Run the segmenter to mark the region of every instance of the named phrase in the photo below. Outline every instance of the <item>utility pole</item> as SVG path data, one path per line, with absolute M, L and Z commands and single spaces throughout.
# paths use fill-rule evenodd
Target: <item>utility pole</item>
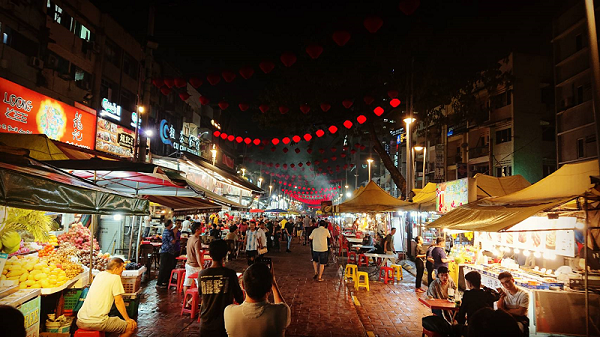
M 149 117 L 151 110 L 150 102 L 152 81 L 153 55 L 153 50 L 157 49 L 158 45 L 154 40 L 154 33 L 155 13 L 156 9 L 154 0 L 149 5 L 148 18 L 147 33 L 145 49 L 144 70 L 144 77 L 142 103 L 146 112 L 142 114 L 138 111 L 138 115 L 142 120 L 143 129 L 148 128 L 149 121 Z M 146 158 L 146 148 L 147 138 L 144 132 L 141 132 L 139 136 L 137 162 L 145 162 Z M 160 135 L 161 130 L 157 130 Z
M 594 0 L 585 0 L 585 5 L 587 20 L 589 43 L 589 61 L 592 72 L 592 91 L 594 119 L 596 135 L 596 147 L 599 166 L 600 168 L 600 90 L 600 60 L 598 48 L 597 31 L 595 17 Z

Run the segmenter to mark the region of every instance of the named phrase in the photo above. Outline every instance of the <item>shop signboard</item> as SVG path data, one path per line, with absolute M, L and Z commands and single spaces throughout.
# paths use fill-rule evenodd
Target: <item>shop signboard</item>
M 323 215 L 331 215 L 333 212 L 332 201 L 330 200 L 328 201 L 322 201 L 321 204 L 321 209 L 320 209 Z
M 436 210 L 441 213 L 446 213 L 453 209 L 476 199 L 476 190 L 474 187 L 474 179 L 464 178 L 456 180 L 440 183 L 437 184 L 436 191 Z
M 40 316 L 41 298 L 42 297 L 38 296 L 24 303 L 19 307 L 19 311 L 23 314 L 24 318 L 26 333 L 26 337 L 38 337 L 40 328 Z
M 121 121 L 121 106 L 117 105 L 116 103 L 110 102 L 107 98 L 103 98 L 101 104 L 101 109 L 99 118 L 100 117 L 109 118 L 117 121 Z
M 444 145 L 442 144 L 437 144 L 435 147 L 435 160 L 434 175 L 434 179 L 437 181 L 444 181 L 445 179 L 445 156 Z
M 193 135 L 186 135 L 180 130 L 176 129 L 174 125 L 169 123 L 167 120 L 163 119 L 160 124 L 159 129 L 160 137 L 163 144 L 169 145 L 173 147 L 173 148 L 182 152 L 187 152 L 199 156 L 200 152 L 199 148 L 200 142 L 197 136 Z
M 0 95 L 2 95 L 0 105 L 0 132 L 7 133 L 34 134 L 44 134 L 50 139 L 93 150 L 95 141 L 96 119 L 96 114 L 85 109 L 80 109 L 66 104 L 4 79 L 0 77 Z
M 116 155 L 122 157 L 132 158 L 135 139 L 135 131 L 123 127 L 103 118 L 98 118 L 96 145 L 96 150 Z

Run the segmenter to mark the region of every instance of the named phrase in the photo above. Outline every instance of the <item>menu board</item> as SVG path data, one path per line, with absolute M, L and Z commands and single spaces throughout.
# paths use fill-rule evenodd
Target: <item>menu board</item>
M 31 90 L 0 77 L 0 93 L 2 101 L 0 103 L 0 132 L 7 133 L 34 134 L 44 134 L 50 139 L 93 150 L 96 125 L 96 114 L 88 111 L 79 109 Z
M 553 230 L 551 231 L 519 232 L 507 232 L 499 233 L 479 232 L 477 236 L 477 242 L 481 242 L 483 249 L 490 250 L 494 250 L 496 246 L 514 248 L 536 252 L 545 253 L 549 253 L 558 255 L 571 257 L 575 256 L 575 238 L 573 230 Z
M 135 136 L 135 132 L 107 120 L 98 117 L 97 135 L 96 140 L 96 150 L 113 154 L 122 157 L 126 157 L 133 158 L 133 151 Z
M 24 319 L 27 337 L 35 337 L 39 336 L 40 324 L 40 318 L 41 296 L 34 297 L 36 298 L 24 303 L 18 308 L 21 312 L 25 319 Z

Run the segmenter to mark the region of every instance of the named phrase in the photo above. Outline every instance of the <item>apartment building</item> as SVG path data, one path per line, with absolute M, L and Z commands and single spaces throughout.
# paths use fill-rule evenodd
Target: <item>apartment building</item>
M 585 9 L 583 1 L 578 1 L 566 10 L 554 21 L 552 43 L 555 86 L 556 125 L 557 125 L 556 149 L 558 161 L 558 165 L 597 158 L 596 147 L 596 138 L 593 111 L 591 78 L 592 74 L 589 64 L 589 42 Z M 596 8 L 596 17 L 599 14 Z

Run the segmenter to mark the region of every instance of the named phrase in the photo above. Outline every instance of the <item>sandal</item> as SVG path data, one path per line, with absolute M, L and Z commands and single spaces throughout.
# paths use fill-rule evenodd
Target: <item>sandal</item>
M 320 278 L 316 280 L 319 282 L 323 282 L 325 280 L 321 278 Z

